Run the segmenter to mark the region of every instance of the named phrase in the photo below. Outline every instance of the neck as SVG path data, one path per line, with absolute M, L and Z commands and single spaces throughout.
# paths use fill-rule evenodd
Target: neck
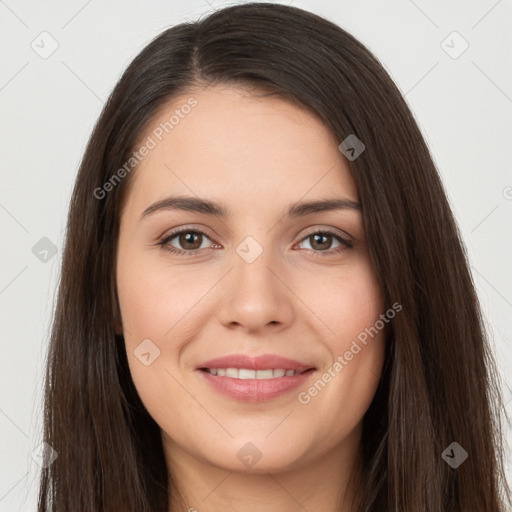
M 248 512 L 259 512 L 263 509 L 267 512 L 303 512 L 307 510 L 321 510 L 325 512 L 355 512 L 357 508 L 357 496 L 360 489 L 361 463 L 359 450 L 360 442 L 360 429 L 357 428 L 339 445 L 320 457 L 301 464 L 299 462 L 291 469 L 283 471 L 274 471 L 251 473 L 220 468 L 194 456 L 183 450 L 164 434 L 167 463 L 171 477 L 169 489 L 172 500 L 170 512 L 216 512 L 220 510 L 227 512 L 243 511 Z

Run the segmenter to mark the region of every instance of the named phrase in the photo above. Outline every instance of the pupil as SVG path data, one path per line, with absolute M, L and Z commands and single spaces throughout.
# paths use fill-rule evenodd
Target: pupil
M 315 234 L 317 235 L 313 235 L 314 237 L 314 243 L 313 245 L 314 249 L 316 244 L 317 246 L 317 242 L 320 240 L 318 239 L 327 239 L 329 235 Z M 321 245 L 322 245 L 321 241 L 320 244 Z M 321 246 L 320 249 L 322 249 L 322 247 Z M 316 247 L 316 248 L 320 248 L 319 247 Z M 324 249 L 326 248 L 324 247 L 323 247 Z M 324 244 L 325 246 L 325 241 Z
M 194 239 L 195 241 L 195 246 L 191 247 L 187 247 L 193 249 L 197 248 L 201 245 L 200 242 L 197 246 L 197 240 L 199 239 L 199 235 L 197 234 L 189 233 L 185 233 L 181 235 L 181 239 L 180 241 L 186 248 L 186 244 L 193 244 L 194 246 Z

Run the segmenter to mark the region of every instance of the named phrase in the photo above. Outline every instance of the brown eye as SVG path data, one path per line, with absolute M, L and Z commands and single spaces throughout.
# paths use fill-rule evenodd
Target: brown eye
M 158 245 L 172 253 L 188 255 L 193 255 L 199 252 L 203 249 L 202 245 L 205 240 L 211 240 L 202 231 L 195 229 L 186 228 L 172 233 L 160 241 Z M 173 243 L 170 242 L 175 239 L 178 241 Z
M 309 239 L 313 241 L 311 244 L 312 248 L 316 250 L 324 250 L 329 249 L 331 245 L 333 240 L 333 236 L 328 234 L 315 234 L 309 236 Z
M 332 255 L 349 248 L 354 247 L 351 241 L 345 239 L 338 234 L 328 230 L 312 232 L 302 239 L 301 244 L 305 241 L 309 241 L 310 248 L 305 248 L 313 252 L 314 256 L 327 256 Z M 333 247 L 333 243 L 337 243 L 337 245 Z
M 202 240 L 202 234 L 196 232 L 188 231 L 186 232 L 182 232 L 178 234 L 178 240 L 181 247 L 185 249 L 194 250 L 200 248 Z

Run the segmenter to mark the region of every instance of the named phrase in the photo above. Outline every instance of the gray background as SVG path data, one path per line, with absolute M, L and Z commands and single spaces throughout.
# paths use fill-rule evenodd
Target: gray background
M 1 355 L 0 364 L 0 512 L 35 510 L 39 470 L 37 455 L 41 453 L 41 394 L 43 366 L 58 275 L 69 198 L 85 144 L 107 96 L 130 61 L 155 36 L 169 26 L 195 18 L 233 2 L 196 0 L 191 2 L 74 0 L 65 2 L 8 1 L 0 1 L 0 135 L 1 147 L 0 230 L 2 240 L 0 274 Z M 345 28 L 375 53 L 400 88 L 413 111 L 438 166 L 468 250 L 474 276 L 501 371 L 508 382 L 505 391 L 509 415 L 512 411 L 511 341 L 512 323 L 512 280 L 509 269 L 512 258 L 512 143 L 512 30 L 512 0 L 458 1 L 449 2 L 418 0 L 365 1 L 293 1 L 289 3 L 323 15 Z M 58 48 L 50 55 L 43 54 L 58 44 Z M 508 476 L 512 476 L 512 464 L 508 461 Z M 512 440 L 511 429 L 507 426 L 508 440 Z

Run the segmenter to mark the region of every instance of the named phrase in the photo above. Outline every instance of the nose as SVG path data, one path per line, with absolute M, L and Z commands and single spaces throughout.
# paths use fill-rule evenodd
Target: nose
M 282 264 L 278 264 L 278 259 L 273 255 L 271 250 L 264 250 L 252 261 L 244 256 L 243 250 L 233 253 L 233 260 L 232 269 L 226 277 L 219 291 L 219 295 L 221 303 L 218 312 L 219 321 L 228 328 L 243 330 L 247 332 L 256 333 L 270 330 L 274 333 L 292 324 L 295 316 L 297 299 L 290 285 L 290 278 Z

